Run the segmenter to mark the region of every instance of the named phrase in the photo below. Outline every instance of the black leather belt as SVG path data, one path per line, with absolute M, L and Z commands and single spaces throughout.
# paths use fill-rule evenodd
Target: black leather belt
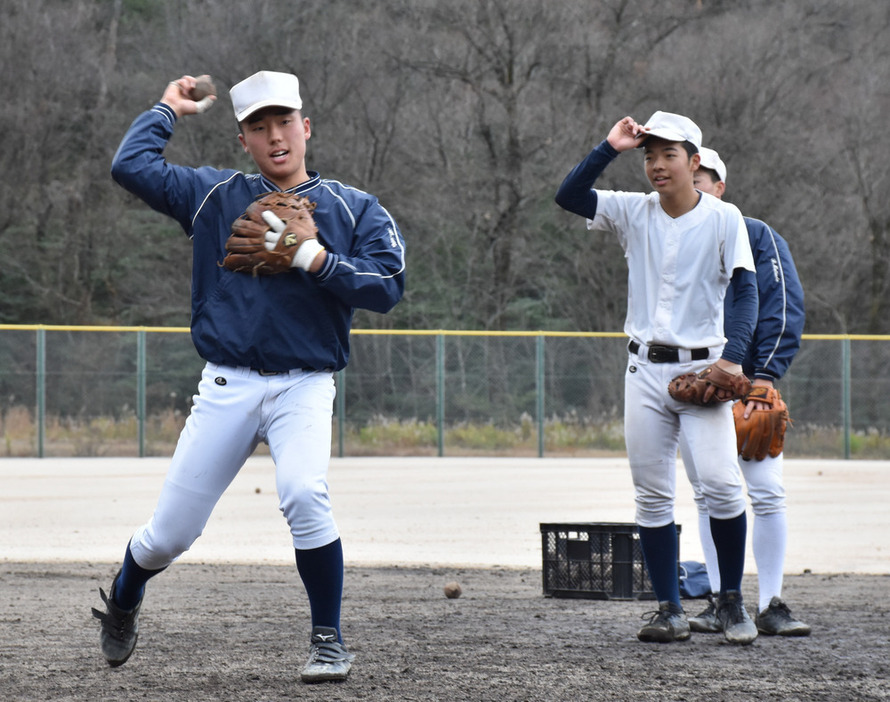
M 291 371 L 272 371 L 260 369 L 251 369 L 256 371 L 260 375 L 265 377 L 274 376 L 285 374 L 287 374 Z M 309 367 L 303 367 L 299 370 L 306 372 L 314 372 L 316 369 Z
M 679 355 L 680 348 L 676 347 L 658 345 L 648 346 L 647 358 L 651 363 L 676 363 L 680 362 Z M 690 349 L 691 360 L 703 360 L 708 358 L 710 353 L 708 348 Z M 634 341 L 629 341 L 628 348 L 631 353 L 638 354 L 641 345 Z

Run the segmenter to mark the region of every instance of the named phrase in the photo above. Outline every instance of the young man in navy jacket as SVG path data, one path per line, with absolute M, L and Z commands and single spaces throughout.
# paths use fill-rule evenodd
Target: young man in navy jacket
M 784 376 L 800 346 L 805 319 L 804 294 L 787 242 L 772 228 L 760 220 L 744 217 L 755 263 L 758 291 L 758 313 L 756 327 L 742 366 L 753 385 L 771 387 Z M 739 460 L 754 515 L 752 546 L 758 577 L 759 601 L 755 622 L 760 633 L 768 635 L 807 636 L 811 627 L 794 617 L 782 597 L 784 565 L 787 537 L 786 500 L 783 484 L 783 452 L 775 456 L 768 455 L 761 460 Z M 699 530 L 712 592 L 708 606 L 698 615 L 689 619 L 691 630 L 704 633 L 719 632 L 715 601 L 721 585 L 707 507 L 701 494 L 694 459 L 682 436 L 680 446 L 687 473 L 693 486 L 699 513 Z M 726 189 L 727 168 L 716 151 L 704 147 L 700 150 L 701 163 L 694 177 L 695 188 L 722 199 Z M 734 299 L 729 294 L 725 300 L 725 318 L 731 325 Z M 755 402 L 748 402 L 746 412 L 762 408 Z
M 334 373 L 348 364 L 350 324 L 355 307 L 385 313 L 399 301 L 404 291 L 405 243 L 393 217 L 371 195 L 306 169 L 305 154 L 312 127 L 304 114 L 297 76 L 263 70 L 236 84 L 230 91 L 242 149 L 255 161 L 257 173 L 208 167 L 192 168 L 168 163 L 162 155 L 179 119 L 200 112 L 205 105 L 190 98 L 197 79 L 186 75 L 168 84 L 159 102 L 135 119 L 113 158 L 113 179 L 156 210 L 175 219 L 194 243 L 191 333 L 197 351 L 206 362 L 195 403 L 178 442 L 157 506 L 149 521 L 135 530 L 107 597 L 100 589 L 106 611 L 92 610 L 101 623 L 102 654 L 111 666 L 123 665 L 134 650 L 146 581 L 176 560 L 199 537 L 217 501 L 261 441 L 267 443 L 275 466 L 279 505 L 291 531 L 298 571 L 306 590 L 311 612 L 310 656 L 300 676 L 305 683 L 347 679 L 353 657 L 343 643 L 339 622 L 343 581 L 343 553 L 328 494 L 327 473 L 330 455 Z M 295 257 L 301 264 L 274 276 L 230 271 L 222 265 L 232 224 L 258 196 L 271 191 L 287 191 L 309 198 L 315 205 L 313 216 L 319 233 L 311 256 Z

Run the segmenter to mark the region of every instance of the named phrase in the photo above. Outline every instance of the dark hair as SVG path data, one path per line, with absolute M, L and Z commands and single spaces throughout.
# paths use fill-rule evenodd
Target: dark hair
M 717 183 L 721 181 L 720 177 L 716 170 L 708 167 L 703 166 L 699 166 L 698 171 L 707 174 L 711 179 L 713 183 Z
M 691 159 L 694 155 L 698 153 L 698 148 L 692 143 L 688 141 L 681 142 L 670 142 L 673 143 L 681 143 L 687 154 L 688 159 Z M 641 146 L 645 149 L 647 143 L 652 139 L 656 139 L 667 142 L 668 140 L 658 136 L 653 135 L 646 138 Z
M 268 106 L 255 111 L 244 120 L 248 125 L 259 121 L 269 114 L 276 115 L 284 115 L 300 111 L 293 108 L 281 106 Z
M 239 132 L 243 134 L 243 130 L 244 125 L 249 125 L 259 121 L 269 114 L 276 115 L 284 115 L 292 113 L 298 113 L 302 118 L 302 110 L 280 106 L 269 106 L 255 111 L 245 119 L 238 123 Z

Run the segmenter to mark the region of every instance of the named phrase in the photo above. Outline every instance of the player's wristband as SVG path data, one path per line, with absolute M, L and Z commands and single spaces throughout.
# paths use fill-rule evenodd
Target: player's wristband
M 299 268 L 305 271 L 309 271 L 312 263 L 320 252 L 325 251 L 323 246 L 319 243 L 317 239 L 306 239 L 300 246 L 294 256 L 291 266 Z

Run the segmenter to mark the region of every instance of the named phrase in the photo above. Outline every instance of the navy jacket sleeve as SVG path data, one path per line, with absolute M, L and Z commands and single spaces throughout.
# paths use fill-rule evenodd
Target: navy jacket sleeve
M 596 215 L 597 197 L 596 192 L 592 189 L 595 182 L 605 169 L 619 154 L 607 141 L 603 140 L 590 154 L 567 175 L 557 192 L 555 200 L 558 205 L 570 212 L 591 219 Z
M 314 275 L 321 286 L 351 306 L 384 313 L 393 308 L 403 295 L 405 283 L 405 243 L 398 226 L 390 214 L 378 201 L 376 197 L 345 186 L 339 191 L 340 201 L 348 205 L 348 213 L 352 223 L 352 239 L 349 251 L 340 253 L 329 251 L 322 268 Z M 323 238 L 321 231 L 318 237 Z
M 783 377 L 799 349 L 805 320 L 804 293 L 787 243 L 777 232 L 762 221 L 746 217 L 745 221 L 755 262 L 759 303 L 756 329 L 742 365 L 749 376 L 777 381 Z M 726 300 L 725 315 L 728 325 L 737 312 L 735 300 L 729 293 Z
M 755 274 L 748 270 L 738 268 L 733 273 L 727 292 L 726 297 L 732 296 L 734 300 L 732 319 L 724 317 L 724 331 L 727 341 L 722 354 L 722 358 L 744 366 L 744 359 L 756 326 L 758 305 L 758 295 Z

